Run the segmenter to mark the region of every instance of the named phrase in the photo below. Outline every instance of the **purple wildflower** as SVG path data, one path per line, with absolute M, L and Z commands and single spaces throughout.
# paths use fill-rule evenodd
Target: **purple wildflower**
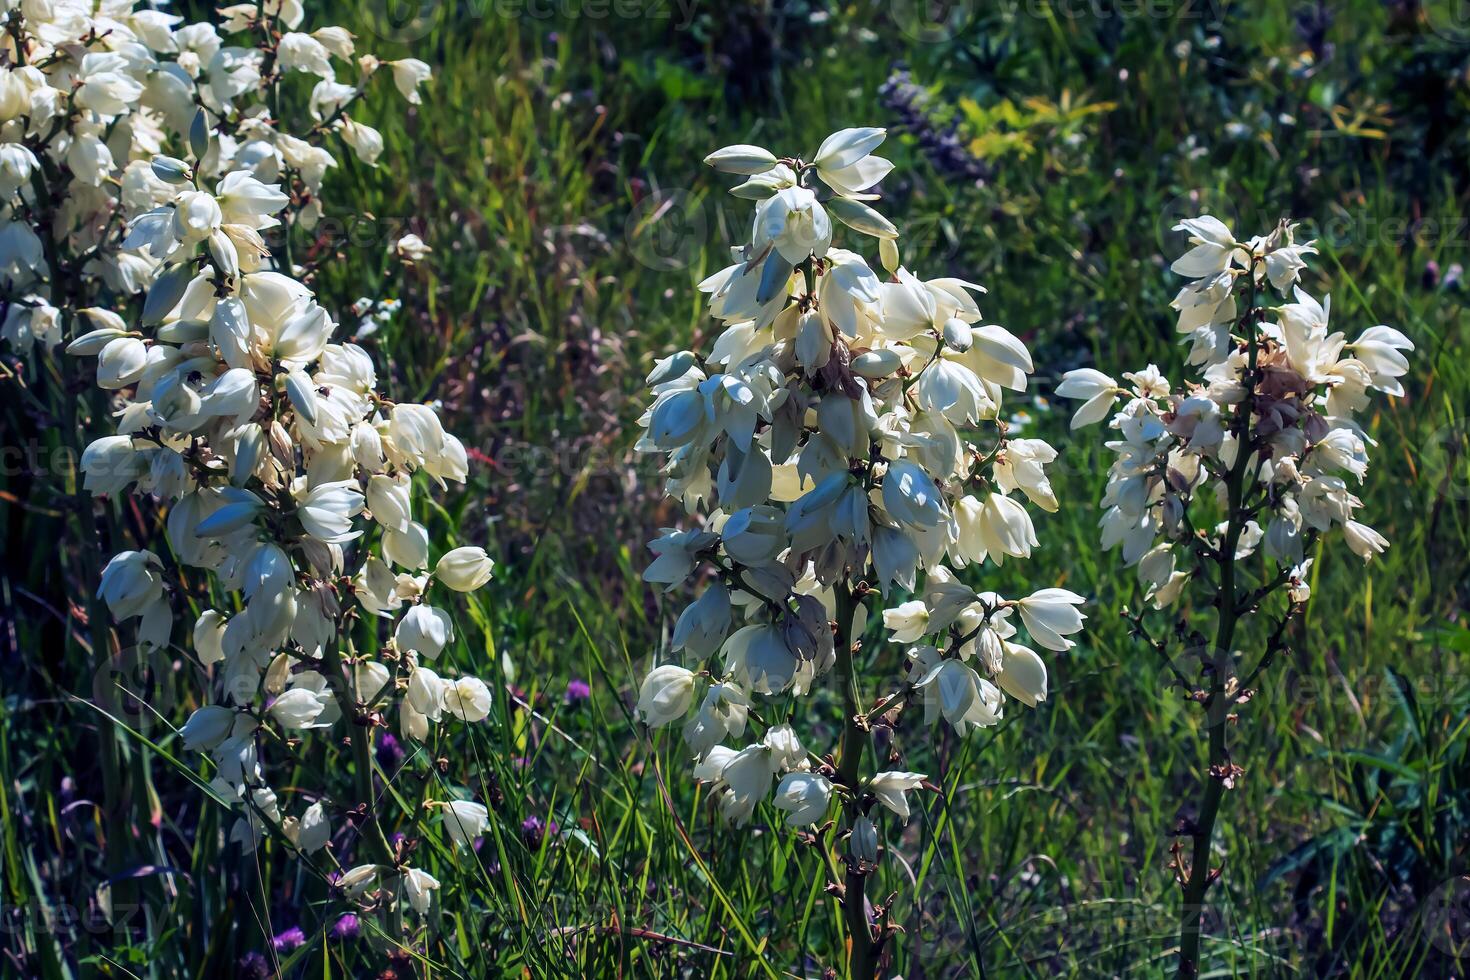
M 585 680 L 578 678 L 572 678 L 567 685 L 564 700 L 569 705 L 576 706 L 588 700 L 591 695 L 590 685 Z
M 273 947 L 277 953 L 290 953 L 304 944 L 307 940 L 303 931 L 299 926 L 293 926 L 274 937 L 272 941 Z
M 236 976 L 244 980 L 268 980 L 272 972 L 269 963 L 263 954 L 257 951 L 252 951 L 242 956 L 238 962 Z
M 389 731 L 384 731 L 379 742 L 376 752 L 377 763 L 386 772 L 391 772 L 396 770 L 405 757 L 405 751 L 395 737 Z
M 548 836 L 555 837 L 558 832 L 558 827 L 554 820 L 547 824 L 538 817 L 533 815 L 523 820 L 521 827 L 522 836 L 528 847 L 535 850 L 540 848 Z
M 361 926 L 357 915 L 349 912 L 342 915 L 331 929 L 331 934 L 334 939 L 341 940 L 352 940 L 357 938 L 360 933 Z

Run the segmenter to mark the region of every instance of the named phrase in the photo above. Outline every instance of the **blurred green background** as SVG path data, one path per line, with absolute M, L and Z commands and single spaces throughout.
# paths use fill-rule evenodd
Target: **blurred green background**
M 132 751 L 134 798 L 127 885 L 138 909 L 121 927 L 88 916 L 106 874 L 94 768 L 91 681 L 44 610 L 65 601 L 68 560 L 23 479 L 6 478 L 3 796 L 7 970 L 17 975 L 244 976 L 253 951 L 287 976 L 816 976 L 841 964 L 838 924 L 813 855 L 764 807 L 750 832 L 726 833 L 690 775 L 676 733 L 649 733 L 630 719 L 637 677 L 664 648 L 683 597 L 655 595 L 639 579 L 655 529 L 678 520 L 653 463 L 630 452 L 653 357 L 713 337 L 694 284 L 725 263 L 751 216 L 700 159 L 725 143 L 754 142 L 796 155 L 841 126 L 887 125 L 895 173 L 882 188 L 910 267 L 985 284 L 984 313 L 1026 340 L 1041 371 L 1015 408 L 1026 430 L 1057 445 L 1061 512 L 1037 521 L 1042 545 L 1031 562 L 969 573 L 1002 593 L 1059 584 L 1092 597 L 1080 646 L 1050 658 L 1051 700 L 964 740 L 909 719 L 897 734 L 909 768 L 933 774 L 946 792 L 928 795 L 870 893 L 896 896 L 893 973 L 907 977 L 1168 974 L 1178 918 L 1169 833 L 1193 801 L 1202 721 L 1119 614 L 1138 602 L 1133 575 L 1097 547 L 1096 507 L 1107 462 L 1092 430 L 1073 438 L 1048 396 L 1062 370 L 1090 365 L 1116 375 L 1151 360 L 1180 377 L 1167 263 L 1183 246 L 1174 221 L 1208 210 L 1245 238 L 1293 215 L 1322 251 L 1303 285 L 1332 295 L 1334 325 L 1350 335 L 1387 322 L 1416 342 L 1406 399 L 1378 402 L 1365 513 L 1393 547 L 1366 567 L 1336 538 L 1320 553 L 1308 616 L 1231 735 L 1245 779 L 1227 798 L 1205 948 L 1210 975 L 1463 976 L 1453 941 L 1470 935 L 1467 592 L 1470 588 L 1470 375 L 1462 268 L 1470 237 L 1470 10 L 1418 2 L 1042 2 L 554 0 L 370 3 L 309 10 L 310 24 L 342 23 L 381 58 L 417 56 L 436 71 L 422 105 L 407 112 L 388 90 L 365 115 L 388 140 L 377 170 L 340 153 L 323 225 L 292 243 L 326 303 L 376 356 L 392 393 L 437 400 L 473 456 L 470 487 L 433 514 L 432 533 L 486 545 L 499 563 L 480 622 L 462 621 L 453 663 L 507 683 L 491 722 L 400 763 L 379 747 L 379 764 L 415 787 L 445 755 L 495 810 L 497 830 L 437 913 L 435 938 L 412 956 L 331 931 L 343 909 L 268 845 L 255 860 L 223 847 L 221 820 L 180 770 L 192 763 L 160 722 Z M 386 253 L 405 230 L 420 233 L 434 254 L 403 277 Z M 163 672 L 150 675 L 181 722 L 198 686 Z M 348 309 L 359 297 L 403 303 L 369 334 Z M 873 641 L 873 686 L 894 672 L 902 651 Z M 272 957 L 271 937 L 296 924 L 307 943 Z M 49 927 L 35 909 L 73 909 L 79 922 Z

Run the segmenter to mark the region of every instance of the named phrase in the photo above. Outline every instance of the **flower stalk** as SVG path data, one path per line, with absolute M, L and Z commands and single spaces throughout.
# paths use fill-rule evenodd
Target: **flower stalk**
M 1365 480 L 1369 440 L 1354 416 L 1369 404 L 1369 391 L 1401 396 L 1412 342 L 1397 330 L 1379 324 L 1351 343 L 1329 329 L 1330 297 L 1320 304 L 1298 284 L 1315 244 L 1296 242 L 1294 223 L 1284 220 L 1268 234 L 1241 241 L 1218 219 L 1206 214 L 1175 226 L 1189 235 L 1192 248 L 1172 264 L 1173 271 L 1190 279 L 1172 303 L 1199 377 L 1177 391 L 1154 365 L 1125 375 L 1126 387 L 1094 368 L 1066 374 L 1057 394 L 1083 401 L 1071 420 L 1074 429 L 1100 422 L 1123 400 L 1110 425 L 1118 435 L 1106 444 L 1118 457 L 1110 468 L 1101 524 L 1104 548 L 1121 547 L 1125 564 L 1135 567 L 1147 600 L 1157 612 L 1175 607 L 1192 588 L 1217 609 L 1213 647 L 1204 653 L 1198 685 L 1186 676 L 1164 641 L 1150 638 L 1141 613 L 1127 617 L 1167 664 L 1173 678 L 1205 712 L 1207 744 L 1196 812 L 1177 832 L 1192 841 L 1189 863 L 1176 843 L 1171 866 L 1182 892 L 1177 970 L 1184 980 L 1200 975 L 1205 899 L 1224 869 L 1212 867 L 1213 839 L 1227 793 L 1245 774 L 1229 753 L 1228 728 L 1254 693 L 1250 689 L 1283 647 L 1286 631 L 1310 596 L 1308 548 L 1320 535 L 1340 527 L 1351 550 L 1367 562 L 1389 545 L 1382 535 L 1354 518 L 1362 503 L 1349 489 L 1348 479 Z M 1242 681 L 1234 666 L 1237 637 L 1266 600 L 1283 589 L 1289 601 L 1262 653 Z M 1266 285 L 1295 300 L 1269 310 L 1256 305 Z M 1170 635 L 1195 644 L 1185 614 L 1176 614 Z M 1210 527 L 1204 517 L 1224 519 Z
M 840 909 L 848 975 L 872 980 L 890 929 L 887 907 L 871 922 L 866 889 L 885 859 L 878 822 L 907 823 L 923 773 L 864 766 L 870 733 L 854 623 L 872 596 L 902 592 L 916 597 L 883 610 L 884 625 L 907 652 L 905 669 L 878 704 L 923 703 L 925 727 L 943 721 L 961 734 L 998 723 L 1008 697 L 1032 708 L 1047 697 L 1047 668 L 1036 651 L 1020 642 L 1014 612 L 1036 645 L 1065 652 L 1082 626 L 1081 595 L 1046 588 L 1016 602 L 960 582 L 955 570 L 1027 558 L 1038 542 L 1025 501 L 1047 512 L 1059 508 L 1045 469 L 1057 452 L 1040 439 L 1012 438 L 1001 407 L 1006 391 L 1023 392 L 1035 367 L 1024 344 L 1001 325 L 983 322 L 976 284 L 957 278 L 921 279 L 901 264 L 897 228 L 868 203 L 893 164 L 872 154 L 887 136 L 882 129 L 856 128 L 830 134 L 811 157 L 775 154 L 756 145 L 727 146 L 706 158 L 716 169 L 748 178 L 731 193 L 756 204 L 750 237 L 729 266 L 700 284 L 722 329 L 710 352 L 679 351 L 657 362 L 647 379 L 654 395 L 637 449 L 667 456 L 665 489 L 699 520 L 697 528 L 667 530 L 649 546 L 656 557 L 643 578 L 667 591 L 707 582 L 676 623 L 671 651 L 642 680 L 637 710 L 652 727 L 680 722 L 695 778 L 714 786 L 716 805 L 731 824 L 744 825 L 767 797 L 793 828 L 824 826 L 836 806 L 836 835 L 816 834 Z M 842 715 L 831 752 L 808 751 L 798 730 L 808 721 L 798 710 L 766 726 L 755 709 L 763 698 L 799 701 L 822 683 L 836 684 Z M 835 244 L 837 224 L 877 243 L 883 278 L 861 253 Z M 974 444 L 976 429 L 995 432 L 984 454 Z M 742 747 L 752 720 L 764 730 Z M 903 733 L 922 749 L 923 731 Z M 846 853 L 834 858 L 831 843 L 845 842 Z

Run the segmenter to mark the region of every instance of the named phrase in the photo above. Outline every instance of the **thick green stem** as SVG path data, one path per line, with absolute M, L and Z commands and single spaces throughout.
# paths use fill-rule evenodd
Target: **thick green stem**
M 854 638 L 850 633 L 856 602 L 851 586 L 844 580 L 836 588 L 836 670 L 842 686 L 844 721 L 838 761 L 838 779 L 855 794 L 847 806 L 848 823 L 850 828 L 859 814 L 856 794 L 861 775 L 862 758 L 867 736 L 853 661 Z M 866 910 L 866 875 L 850 862 L 845 876 L 842 900 L 843 917 L 849 940 L 848 975 L 855 980 L 872 980 L 878 969 L 878 948 Z

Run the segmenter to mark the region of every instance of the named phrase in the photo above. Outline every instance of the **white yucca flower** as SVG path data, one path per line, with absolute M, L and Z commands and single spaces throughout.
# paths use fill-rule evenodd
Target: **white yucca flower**
M 1363 502 L 1347 489 L 1366 480 L 1371 442 L 1355 416 L 1370 406 L 1369 390 L 1399 396 L 1413 343 L 1396 329 L 1380 325 L 1365 330 L 1354 344 L 1331 328 L 1331 297 L 1319 301 L 1299 283 L 1315 244 L 1295 242 L 1296 224 L 1283 220 L 1270 233 L 1242 241 L 1220 220 L 1206 214 L 1177 224 L 1193 246 L 1170 267 L 1190 280 L 1171 303 L 1196 376 L 1174 386 L 1155 365 L 1121 375 L 1123 384 L 1093 368 L 1066 373 L 1056 392 L 1082 402 L 1071 420 L 1074 430 L 1112 417 L 1106 447 L 1114 454 L 1103 499 L 1100 541 L 1104 549 L 1119 548 L 1155 609 L 1177 608 L 1166 637 L 1204 636 L 1183 596 L 1191 589 L 1201 592 L 1193 607 L 1213 610 L 1214 638 L 1207 652 L 1191 649 L 1176 657 L 1166 640 L 1151 637 L 1141 615 L 1129 618 L 1169 665 L 1173 679 L 1210 713 L 1209 763 L 1201 786 L 1193 862 L 1173 864 L 1186 908 L 1200 908 L 1216 875 L 1207 861 L 1222 795 L 1243 773 L 1230 754 L 1225 721 L 1252 699 L 1252 686 L 1286 645 L 1286 631 L 1312 595 L 1306 577 L 1317 538 L 1340 527 L 1349 550 L 1367 562 L 1389 546 L 1382 534 L 1355 518 Z M 1019 602 L 1021 619 L 1039 646 L 1064 650 L 1080 596 L 1050 588 Z M 1024 702 L 1029 691 L 1044 694 L 1044 669 L 1033 652 L 1008 642 L 1004 644 L 1000 687 Z M 1236 653 L 1238 623 L 1261 614 L 1269 602 L 1276 606 L 1267 649 Z M 1180 975 L 1194 975 L 1199 966 L 1200 917 L 1185 915 L 1180 938 Z M 1196 679 L 1185 675 L 1190 661 L 1205 665 Z M 1290 301 L 1267 307 L 1271 288 Z
M 1006 640 L 1017 632 L 1007 619 L 1019 603 L 958 584 L 949 569 L 1026 557 L 1040 545 L 1030 513 L 1059 507 L 1045 469 L 1058 455 L 1044 440 L 1008 440 L 1001 410 L 1006 391 L 1025 391 L 1034 365 L 1022 341 L 981 314 L 979 285 L 957 278 L 924 279 L 899 264 L 897 228 L 870 205 L 893 165 L 874 154 L 887 135 L 881 128 L 852 128 L 827 136 L 810 162 L 741 143 L 716 151 L 705 162 L 748 179 L 732 193 L 756 204 L 748 242 L 732 251 L 732 263 L 699 284 L 721 329 L 707 352 L 677 351 L 654 364 L 638 450 L 665 456 L 666 491 L 699 520 L 697 528 L 661 531 L 643 578 L 668 593 L 698 582 L 704 589 L 679 616 L 668 655 L 642 679 L 637 712 L 652 727 L 681 724 L 695 778 L 708 783 L 721 814 L 736 825 L 748 822 L 767 799 L 795 826 L 825 823 L 835 800 L 860 874 L 870 871 L 878 853 L 874 803 L 902 821 L 924 776 L 893 772 L 862 780 L 863 713 L 871 704 L 924 706 L 925 721 L 966 731 L 998 723 L 1008 696 L 1032 707 L 1047 697 L 1045 666 L 1030 648 Z M 868 676 L 852 660 L 870 599 L 897 589 L 917 594 L 882 612 L 894 643 L 921 645 L 923 665 L 896 677 Z M 844 744 L 807 755 L 796 733 L 808 723 L 800 701 L 829 675 L 843 688 Z M 1067 650 L 1083 619 L 1075 605 L 1038 592 L 1021 618 L 1038 648 Z M 756 724 L 763 698 L 797 697 L 790 724 Z M 875 936 L 854 935 L 854 961 L 870 972 Z M 887 275 L 879 275 L 856 246 L 875 241 Z
M 415 104 L 432 71 L 424 61 L 358 57 L 351 32 L 331 26 L 308 30 L 300 0 L 271 0 L 223 8 L 218 21 L 193 23 L 131 0 L 9 5 L 11 65 L 0 70 L 0 198 L 0 281 L 16 299 L 0 328 L 0 340 L 23 355 L 35 346 L 93 360 L 96 383 L 117 406 L 117 432 L 101 434 L 80 456 L 87 492 L 151 496 L 165 508 L 166 540 L 113 556 L 96 584 L 98 601 L 120 622 L 135 620 L 140 647 L 167 647 L 176 634 L 219 679 L 180 732 L 186 747 L 211 755 L 218 794 L 240 804 L 229 839 L 247 848 L 277 831 L 304 853 L 324 849 L 332 833 L 321 802 L 289 814 L 270 788 L 282 745 L 354 722 L 352 741 L 369 745 L 386 701 L 406 689 L 400 718 L 406 738 L 428 739 L 438 724 L 482 721 L 494 708 L 490 689 L 474 676 L 441 677 L 423 666 L 454 640 L 453 596 L 486 584 L 494 564 L 480 547 L 444 548 L 429 539 L 413 474 L 422 469 L 438 485 L 467 478 L 468 454 L 428 405 L 391 402 L 381 395 L 372 356 L 340 338 L 335 318 L 266 246 L 263 231 L 310 229 L 323 215 L 323 179 L 338 162 L 334 131 L 369 165 L 383 152 L 383 136 L 356 116 L 377 77 Z M 422 914 L 439 883 L 422 871 L 403 867 L 384 844 L 373 861 L 348 871 L 337 884 L 354 896 L 380 884 Z M 355 605 L 368 616 L 394 619 L 388 648 L 362 655 L 350 647 Z M 312 85 L 303 130 L 292 133 L 278 109 L 281 82 L 294 75 Z M 485 808 L 456 802 L 444 833 L 459 842 L 484 830 Z M 175 619 L 200 596 L 207 575 L 214 604 L 179 630 Z M 406 260 L 425 261 L 430 247 L 409 233 L 396 246 Z M 337 791 L 325 784 L 305 791 L 325 799 Z

